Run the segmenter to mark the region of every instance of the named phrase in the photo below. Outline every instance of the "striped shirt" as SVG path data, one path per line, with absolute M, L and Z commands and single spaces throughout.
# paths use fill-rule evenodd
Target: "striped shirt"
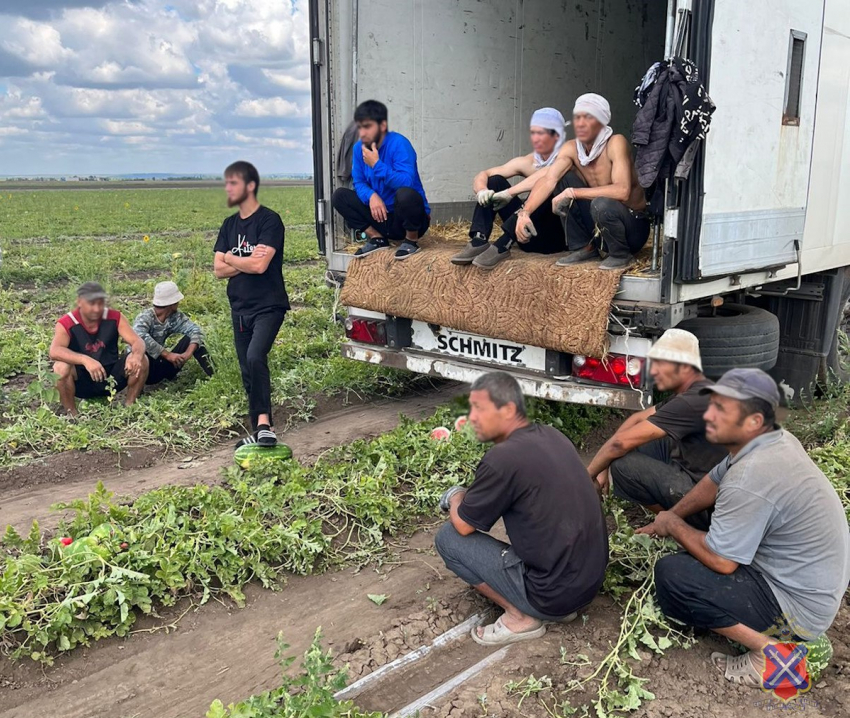
M 158 358 L 165 349 L 164 343 L 170 336 L 177 335 L 189 337 L 191 343 L 203 346 L 204 342 L 204 336 L 199 326 L 187 317 L 184 313 L 177 311 L 172 314 L 163 322 L 158 319 L 153 308 L 148 308 L 140 313 L 134 320 L 133 328 L 137 335 L 144 340 L 147 354 L 154 358 Z

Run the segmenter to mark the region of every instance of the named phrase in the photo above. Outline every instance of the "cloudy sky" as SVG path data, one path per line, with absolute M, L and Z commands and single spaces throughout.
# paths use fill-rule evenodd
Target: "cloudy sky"
M 311 172 L 309 57 L 307 0 L 0 0 L 0 174 L 115 174 L 136 172 L 219 173 L 226 164 L 237 158 L 253 160 L 264 173 Z

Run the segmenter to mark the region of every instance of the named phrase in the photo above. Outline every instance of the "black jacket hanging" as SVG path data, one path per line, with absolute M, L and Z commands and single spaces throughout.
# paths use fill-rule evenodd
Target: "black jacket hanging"
M 676 57 L 668 61 L 654 64 L 635 91 L 635 102 L 640 107 L 633 126 L 632 141 L 636 148 L 635 163 L 640 185 L 646 189 L 659 179 L 686 177 L 693 159 L 695 148 L 686 155 L 687 150 L 697 141 L 705 138 L 715 106 L 704 87 L 699 81 L 699 71 L 691 61 Z

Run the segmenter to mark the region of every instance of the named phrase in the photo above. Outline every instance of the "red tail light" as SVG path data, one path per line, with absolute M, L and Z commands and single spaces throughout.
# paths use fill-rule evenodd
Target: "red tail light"
M 628 357 L 623 355 L 611 354 L 604 360 L 577 355 L 573 359 L 573 377 L 598 382 L 626 386 L 640 386 L 646 359 L 637 357 Z
M 347 338 L 358 342 L 376 345 L 386 345 L 386 323 L 381 320 L 348 317 L 345 321 L 345 332 Z

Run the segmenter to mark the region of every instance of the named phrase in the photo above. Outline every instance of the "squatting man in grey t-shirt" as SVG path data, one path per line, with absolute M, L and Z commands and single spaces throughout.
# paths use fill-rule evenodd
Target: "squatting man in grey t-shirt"
M 750 652 L 735 657 L 713 652 L 712 661 L 728 680 L 741 685 L 762 686 L 767 646 L 779 642 L 811 641 L 826 631 L 834 620 L 850 578 L 850 531 L 838 494 L 795 437 L 775 424 L 775 415 L 780 399 L 776 383 L 765 373 L 756 369 L 735 369 L 726 373 L 717 384 L 702 390 L 712 396 L 705 415 L 707 439 L 728 448 L 731 453 L 670 510 L 659 513 L 654 522 L 637 532 L 674 539 L 687 551 L 661 558 L 655 568 L 657 600 L 665 614 L 683 623 L 710 630 L 746 646 Z M 691 527 L 684 518 L 714 505 L 709 532 Z

